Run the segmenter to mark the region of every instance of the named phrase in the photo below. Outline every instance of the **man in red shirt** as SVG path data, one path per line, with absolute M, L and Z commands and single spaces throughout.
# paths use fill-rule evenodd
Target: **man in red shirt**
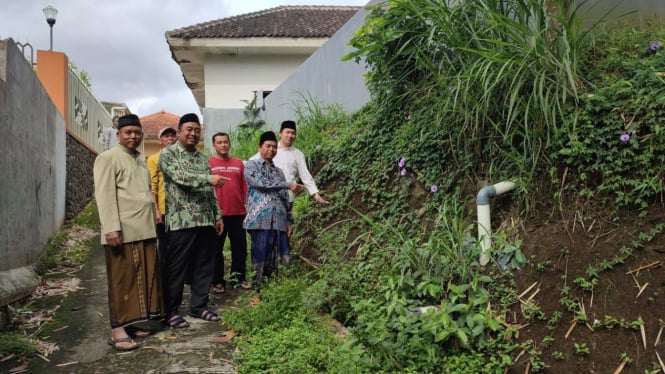
M 223 293 L 225 284 L 224 275 L 224 264 L 223 251 L 225 240 L 228 234 L 231 246 L 231 281 L 244 289 L 249 289 L 250 285 L 246 281 L 247 238 L 243 223 L 246 213 L 245 205 L 248 187 L 244 175 L 244 166 L 243 161 L 230 155 L 231 142 L 228 133 L 219 132 L 213 135 L 212 142 L 216 153 L 208 159 L 213 174 L 227 178 L 223 185 L 215 187 L 216 196 L 223 215 L 224 230 L 220 238 L 220 244 L 216 253 L 215 264 L 215 273 L 213 281 L 213 292 L 219 294 Z

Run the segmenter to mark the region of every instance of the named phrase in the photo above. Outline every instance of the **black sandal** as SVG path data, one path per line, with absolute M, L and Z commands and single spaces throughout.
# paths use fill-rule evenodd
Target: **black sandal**
M 190 326 L 188 322 L 181 316 L 176 314 L 170 317 L 167 322 L 167 325 L 173 328 L 185 328 Z
M 197 314 L 190 311 L 188 314 L 193 317 L 201 319 L 206 321 L 215 322 L 220 320 L 220 318 L 216 313 L 209 310 L 204 310 L 201 314 Z

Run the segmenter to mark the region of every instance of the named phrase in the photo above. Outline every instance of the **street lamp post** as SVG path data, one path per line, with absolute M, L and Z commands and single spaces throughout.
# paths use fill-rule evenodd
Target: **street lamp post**
M 52 52 L 53 48 L 53 27 L 56 22 L 56 18 L 58 13 L 58 10 L 54 7 L 50 5 L 43 9 L 44 14 L 46 18 L 46 20 L 50 28 L 50 49 Z

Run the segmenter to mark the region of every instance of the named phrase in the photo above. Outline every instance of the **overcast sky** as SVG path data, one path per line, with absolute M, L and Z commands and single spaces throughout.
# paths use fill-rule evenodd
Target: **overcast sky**
M 187 88 L 178 65 L 171 57 L 165 35 L 167 31 L 217 19 L 258 11 L 282 5 L 345 5 L 364 6 L 368 0 L 311 0 L 307 1 L 291 0 L 0 0 L 0 39 L 11 38 L 18 42 L 31 44 L 35 50 L 49 50 L 49 28 L 42 9 L 51 4 L 59 11 L 53 30 L 53 50 L 65 53 L 78 68 L 88 73 L 95 96 L 101 101 L 121 102 L 127 104 L 131 111 L 142 117 L 163 110 L 179 115 L 189 112 L 200 113 L 191 91 Z

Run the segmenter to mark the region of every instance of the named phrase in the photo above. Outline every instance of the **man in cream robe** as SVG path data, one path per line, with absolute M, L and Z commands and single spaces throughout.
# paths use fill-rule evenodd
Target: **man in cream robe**
M 161 293 L 160 278 L 156 246 L 155 207 L 150 188 L 150 176 L 145 163 L 137 149 L 141 142 L 143 135 L 141 125 L 137 116 L 130 114 L 120 118 L 118 122 L 118 145 L 102 153 L 96 158 L 94 168 L 95 196 L 98 208 L 101 226 L 101 239 L 105 252 L 107 269 L 109 312 L 112 335 L 108 343 L 118 350 L 125 351 L 135 349 L 139 346 L 129 335 L 125 328 L 135 323 L 162 317 L 163 303 Z

